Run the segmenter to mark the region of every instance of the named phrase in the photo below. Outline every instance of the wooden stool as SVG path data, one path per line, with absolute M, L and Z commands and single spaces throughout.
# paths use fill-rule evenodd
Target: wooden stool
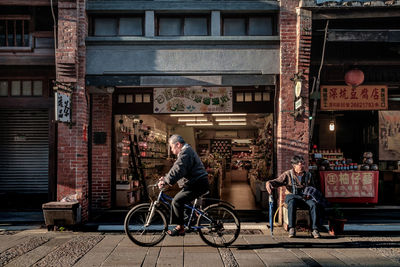
M 308 209 L 298 208 L 297 207 L 296 214 L 296 221 L 295 225 L 297 230 L 301 230 L 310 232 L 311 230 L 311 219 L 310 214 Z M 290 230 L 288 228 L 289 221 L 288 220 L 288 210 L 287 205 L 285 202 L 282 207 L 283 217 L 283 227 L 286 231 Z

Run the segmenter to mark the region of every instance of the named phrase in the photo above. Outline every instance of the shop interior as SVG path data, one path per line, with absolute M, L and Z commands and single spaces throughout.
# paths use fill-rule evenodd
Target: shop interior
M 169 150 L 167 140 L 173 134 L 179 134 L 194 148 L 200 157 L 209 175 L 210 189 L 209 197 L 218 198 L 230 202 L 239 210 L 258 210 L 264 208 L 267 203 L 267 194 L 264 188 L 265 181 L 273 177 L 273 114 L 254 114 L 246 113 L 219 114 L 214 114 L 120 115 L 114 115 L 114 136 L 115 166 L 114 177 L 116 191 L 115 206 L 120 207 L 129 207 L 138 203 L 147 195 L 152 196 L 153 192 L 145 189 L 145 185 L 155 184 L 161 175 L 165 175 L 174 162 L 174 156 Z M 180 189 L 175 186 L 169 191 L 172 195 Z
M 310 167 L 318 175 L 317 171 L 353 171 L 357 170 L 366 171 L 379 171 L 378 200 L 378 205 L 398 205 L 400 198 L 400 185 L 397 173 L 398 168 L 397 155 L 392 154 L 399 148 L 399 128 L 397 122 L 398 113 L 384 117 L 382 111 L 335 111 L 333 112 L 320 112 L 317 116 L 313 133 L 310 157 Z M 387 114 L 392 114 L 390 110 Z

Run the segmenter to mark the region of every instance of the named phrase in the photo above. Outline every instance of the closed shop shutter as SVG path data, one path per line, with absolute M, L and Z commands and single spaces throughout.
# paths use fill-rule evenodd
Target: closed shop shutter
M 0 193 L 23 193 L 38 194 L 48 193 L 49 143 L 49 115 L 48 110 L 20 110 L 0 109 Z

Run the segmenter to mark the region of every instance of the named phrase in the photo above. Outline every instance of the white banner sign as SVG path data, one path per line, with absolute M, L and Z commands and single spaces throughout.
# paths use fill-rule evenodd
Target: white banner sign
M 179 88 L 154 88 L 154 113 L 215 113 L 232 112 L 232 87 L 181 87 Z
M 65 122 L 71 122 L 71 95 L 69 94 L 58 91 L 58 92 L 55 93 L 55 98 L 56 104 L 55 102 L 56 121 Z

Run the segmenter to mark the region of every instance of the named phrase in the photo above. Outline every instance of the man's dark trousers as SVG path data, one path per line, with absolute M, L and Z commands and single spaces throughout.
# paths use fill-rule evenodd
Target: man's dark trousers
M 189 187 L 184 187 L 181 191 L 176 194 L 172 201 L 171 206 L 171 224 L 184 225 L 184 205 L 189 203 L 206 192 L 207 192 L 208 188 L 208 182 L 199 182 L 194 185 L 192 185 Z
M 318 210 L 318 205 L 314 200 L 310 199 L 306 200 L 302 196 L 293 194 L 288 194 L 285 198 L 285 202 L 288 206 L 288 219 L 289 223 L 288 227 L 291 228 L 295 228 L 296 216 L 296 209 L 300 207 L 308 206 L 309 208 L 312 224 L 312 228 L 313 230 L 318 229 L 317 223 L 318 221 L 318 215 L 317 208 Z

